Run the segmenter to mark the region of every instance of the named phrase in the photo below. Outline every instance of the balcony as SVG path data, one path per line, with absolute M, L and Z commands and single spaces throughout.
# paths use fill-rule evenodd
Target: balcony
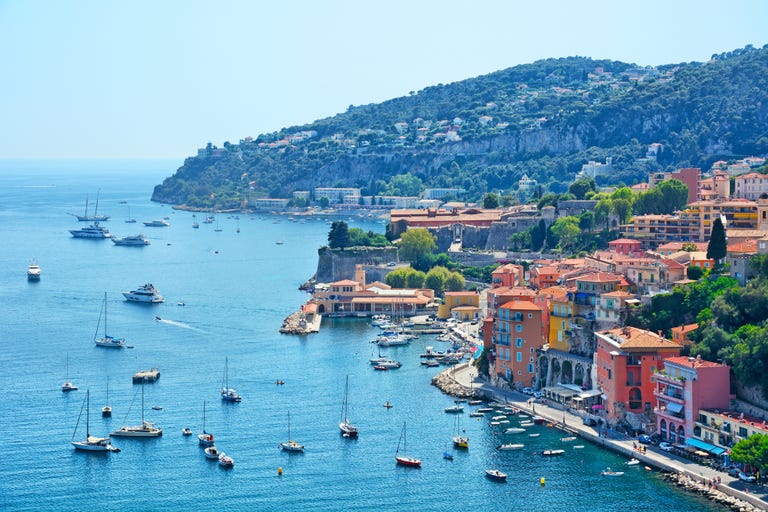
M 671 404 L 674 407 L 670 407 L 670 404 L 665 405 L 667 406 L 658 406 L 653 409 L 654 413 L 663 417 L 670 419 L 679 421 L 685 419 L 685 412 L 683 406 L 679 404 Z
M 663 400 L 667 400 L 675 403 L 684 404 L 685 402 L 684 398 L 680 395 L 672 394 L 668 394 L 663 391 L 654 391 L 654 396 Z

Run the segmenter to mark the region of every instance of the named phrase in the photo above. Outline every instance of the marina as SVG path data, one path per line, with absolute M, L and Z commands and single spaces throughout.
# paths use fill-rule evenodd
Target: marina
M 316 270 L 318 248 L 327 241 L 328 225 L 318 219 L 273 224 L 274 217 L 240 215 L 241 232 L 236 238 L 234 224 L 221 216 L 220 225 L 232 228 L 217 234 L 207 223 L 191 230 L 192 214 L 147 201 L 152 189 L 167 174 L 167 166 L 136 176 L 135 162 L 108 178 L 100 169 L 77 168 L 84 184 L 74 187 L 17 189 L 0 186 L 0 199 L 9 211 L 8 227 L 29 234 L 0 255 L 0 272 L 14 297 L 0 315 L 8 334 L 1 339 L 3 368 L 0 381 L 8 389 L 24 389 L 41 399 L 33 404 L 6 393 L 0 399 L 9 431 L 36 456 L 25 463 L 6 466 L 2 485 L 3 505 L 10 510 L 54 510 L 70 512 L 87 508 L 109 510 L 211 510 L 225 504 L 235 510 L 338 510 L 340 504 L 351 510 L 379 510 L 383 501 L 425 511 L 450 510 L 456 497 L 432 492 L 442 481 L 467 480 L 462 497 L 492 512 L 513 509 L 545 509 L 561 499 L 582 510 L 612 511 L 617 502 L 633 502 L 633 510 L 713 510 L 713 506 L 666 483 L 654 470 L 612 479 L 610 488 L 599 473 L 607 467 L 622 467 L 627 458 L 585 443 L 584 449 L 554 457 L 535 457 L 532 453 L 561 446 L 562 432 L 541 424 L 530 427 L 539 437 L 525 437 L 524 449 L 497 450 L 501 440 L 486 418 L 464 418 L 461 427 L 472 441 L 470 449 L 456 450 L 450 444 L 456 416 L 443 412 L 455 400 L 431 385 L 431 379 L 446 366 L 429 368 L 419 364 L 427 346 L 443 352 L 450 346 L 427 334 L 405 346 L 381 348 L 382 356 L 401 362 L 398 371 L 373 372 L 369 361 L 375 329 L 363 318 L 324 318 L 320 331 L 308 337 L 281 335 L 280 321 L 303 303 L 307 295 L 296 287 Z M 69 236 L 74 220 L 65 213 L 82 206 L 83 191 L 99 186 L 104 207 L 128 199 L 136 218 L 175 218 L 148 251 L 116 250 L 110 244 L 84 243 Z M 108 381 L 112 417 L 91 416 L 91 431 L 101 433 L 140 423 L 140 405 L 130 378 L 139 370 L 156 369 L 154 384 L 144 386 L 146 404 L 163 404 L 162 411 L 146 406 L 145 420 L 163 427 L 163 436 L 141 439 L 112 438 L 119 451 L 106 457 L 74 450 L 69 441 L 87 389 L 92 403 L 104 404 Z M 99 298 L 107 290 L 111 296 L 143 282 L 154 282 L 169 300 L 151 307 L 120 300 L 109 306 L 110 321 L 133 346 L 133 350 L 99 350 L 90 342 Z M 225 472 L 216 453 L 210 460 L 193 435 L 183 436 L 183 428 L 200 429 L 202 401 L 207 401 L 205 429 L 215 434 L 215 448 L 237 462 Z M 350 382 L 350 418 L 362 433 L 356 441 L 339 435 L 340 409 L 347 374 Z M 219 392 L 226 355 L 232 380 L 245 399 L 237 405 L 222 403 Z M 398 466 L 393 457 L 407 419 L 407 455 L 423 462 L 420 470 Z M 45 279 L 31 286 L 20 271 L 33 254 L 45 263 Z M 307 448 L 293 456 L 277 448 L 287 438 L 289 409 L 291 434 Z M 489 467 L 508 474 L 516 485 L 501 485 L 483 476 Z M 353 220 L 352 225 L 383 232 L 382 222 Z M 49 339 L 46 351 L 18 340 Z M 28 485 L 32 479 L 50 484 L 45 494 Z M 60 387 L 65 378 L 81 388 L 63 394 Z M 28 204 L 49 204 L 43 212 Z M 46 176 L 45 183 L 58 183 L 56 176 Z M 269 271 L 253 272 L 255 262 Z M 467 402 L 465 412 L 481 408 Z M 28 321 L 32 311 L 41 321 Z M 68 491 L 79 488 L 76 499 Z

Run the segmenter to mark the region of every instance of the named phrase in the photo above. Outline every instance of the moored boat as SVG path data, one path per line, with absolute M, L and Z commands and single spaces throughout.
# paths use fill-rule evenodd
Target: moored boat
M 290 411 L 288 414 L 288 440 L 280 443 L 280 448 L 284 451 L 295 453 L 304 451 L 304 446 L 296 441 L 291 439 L 290 418 Z
M 230 468 L 234 467 L 234 459 L 223 452 L 219 454 L 218 458 L 218 462 L 220 466 L 226 468 Z
M 499 470 L 493 469 L 486 469 L 485 472 L 486 477 L 492 480 L 501 482 L 505 482 L 507 479 L 507 474 Z
M 543 456 L 556 456 L 561 455 L 565 453 L 565 450 L 559 449 L 550 449 L 548 450 L 544 450 L 542 453 Z
M 395 456 L 396 463 L 403 466 L 410 467 L 415 467 L 420 468 L 422 463 L 420 459 L 408 456 L 406 449 L 406 423 L 404 422 Z M 401 456 L 400 450 L 401 442 L 403 448 Z
M 342 436 L 348 438 L 357 438 L 359 433 L 358 427 L 350 422 L 348 418 L 348 375 L 346 378 L 344 398 L 342 405 L 341 420 L 339 424 L 339 428 Z
M 206 458 L 212 460 L 217 460 L 221 452 L 214 446 L 216 445 L 212 445 L 210 446 L 205 448 L 204 453 Z
M 29 265 L 27 269 L 27 277 L 28 281 L 39 281 L 41 276 L 41 271 L 40 267 L 34 259 Z
M 165 220 L 160 219 L 162 220 L 154 220 L 147 222 L 143 222 L 144 225 L 148 227 L 165 227 L 170 226 L 170 223 Z
M 125 339 L 111 336 L 107 334 L 107 294 L 105 291 L 103 305 L 104 327 L 104 333 L 102 337 L 98 337 L 98 332 L 101 321 L 101 313 L 97 323 L 96 332 L 94 336 L 94 342 L 97 347 L 112 348 L 123 348 L 125 345 Z
M 457 404 L 457 405 L 450 406 L 445 408 L 444 411 L 447 413 L 455 414 L 459 413 L 463 413 L 464 409 L 463 406 Z
M 144 390 L 142 385 L 141 391 L 142 395 L 141 406 L 141 424 L 137 426 L 124 426 L 110 433 L 110 436 L 119 437 L 132 437 L 143 438 L 158 437 L 162 436 L 162 429 L 155 427 L 153 423 L 149 422 L 144 419 Z
M 76 230 L 70 230 L 71 235 L 75 238 L 100 239 L 112 238 L 112 235 L 106 227 L 100 226 L 98 222 L 94 222 L 93 224 Z
M 616 477 L 625 475 L 623 471 L 614 471 L 609 467 L 599 473 L 603 476 Z
M 524 448 L 523 444 L 516 443 L 518 444 L 512 443 L 505 443 L 507 444 L 502 444 L 497 446 L 496 449 L 501 451 L 505 451 L 518 450 Z
M 73 432 L 71 443 L 74 447 L 77 450 L 93 452 L 106 452 L 119 451 L 119 449 L 112 446 L 109 437 L 103 438 L 95 437 L 90 435 L 89 422 L 89 390 L 87 390 L 83 405 L 86 411 L 86 439 L 79 441 L 75 441 L 74 437 L 77 431 L 77 426 L 80 420 L 80 416 Z M 79 414 L 82 415 L 82 406 Z
M 112 240 L 115 245 L 124 246 L 137 246 L 142 247 L 150 244 L 149 240 L 145 238 L 143 234 L 137 234 L 135 235 L 131 235 L 120 238 L 112 237 Z
M 230 388 L 228 382 L 228 358 L 225 358 L 225 367 L 221 391 L 220 390 L 221 399 L 226 402 L 231 402 L 236 403 L 242 401 L 242 398 L 237 392 L 234 388 Z

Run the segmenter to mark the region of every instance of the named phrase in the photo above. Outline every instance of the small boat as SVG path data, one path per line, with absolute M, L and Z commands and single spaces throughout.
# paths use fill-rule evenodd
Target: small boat
M 37 262 L 33 260 L 29 265 L 27 271 L 27 277 L 28 281 L 39 281 L 41 276 L 41 270 Z
M 78 389 L 78 387 L 72 383 L 69 379 L 68 374 L 68 355 L 67 353 L 66 364 L 66 377 L 65 381 L 62 385 L 61 390 L 62 388 L 62 392 L 67 392 L 74 391 Z
M 141 247 L 146 246 L 151 244 L 149 240 L 145 238 L 143 234 L 138 234 L 134 235 L 131 235 L 120 238 L 113 237 L 112 240 L 115 245 L 122 246 L 136 246 Z
M 447 451 L 446 450 L 443 454 L 443 458 L 447 460 L 454 460 L 454 458 L 453 454 Z
M 480 405 L 484 402 L 481 400 L 470 400 L 469 399 L 468 404 L 473 406 L 476 405 Z
M 384 407 L 388 409 L 393 407 L 393 405 L 388 401 L 384 403 L 383 406 Z
M 506 444 L 502 444 L 496 447 L 497 450 L 504 451 L 518 450 L 524 448 L 524 444 L 518 444 L 508 443 Z
M 204 453 L 206 458 L 212 460 L 217 460 L 221 452 L 219 452 L 215 445 L 212 445 L 206 448 L 205 447 Z
M 529 427 L 534 425 L 535 424 L 531 421 L 521 421 L 520 424 L 521 427 Z
M 230 468 L 234 467 L 234 462 L 233 458 L 229 456 L 222 452 L 222 453 L 219 454 L 218 458 L 218 462 L 221 467 L 229 469 Z
M 569 436 L 567 437 L 563 437 L 560 439 L 562 443 L 563 442 L 571 442 L 577 439 L 573 436 Z
M 242 397 L 238 395 L 235 389 L 229 387 L 228 382 L 228 358 L 225 358 L 225 369 L 223 378 L 223 382 L 220 394 L 221 394 L 221 399 L 226 402 L 232 402 L 234 403 L 242 401 Z
M 601 476 L 607 476 L 612 477 L 623 476 L 625 472 L 621 471 L 614 471 L 609 467 L 604 470 L 600 472 Z
M 463 406 L 459 405 L 455 405 L 447 407 L 444 410 L 445 413 L 457 414 L 458 413 L 463 413 L 464 409 Z
M 204 447 L 214 446 L 214 438 L 213 434 L 208 433 L 205 428 L 206 408 L 206 403 L 204 400 L 203 406 L 202 427 L 202 431 L 198 434 L 198 438 L 199 446 Z
M 548 450 L 544 450 L 542 453 L 543 456 L 557 456 L 565 454 L 565 450 L 559 449 L 550 449 Z
M 503 431 L 504 434 L 515 434 L 524 433 L 525 429 L 524 428 L 512 427 L 513 428 L 508 428 Z
M 380 361 L 373 367 L 376 369 L 396 369 L 401 367 L 403 365 L 398 361 L 388 359 Z
M 440 365 L 440 363 L 434 360 L 433 360 L 429 359 L 431 360 L 422 361 L 421 364 L 422 366 L 429 367 L 436 367 Z
M 154 220 L 147 222 L 143 222 L 144 225 L 148 227 L 166 227 L 170 226 L 170 223 L 165 220 Z
M 529 437 L 536 438 L 534 437 L 538 437 L 541 435 L 538 433 L 531 433 L 530 432 Z
M 156 303 L 160 303 L 164 301 L 164 299 L 157 289 L 150 283 L 147 283 L 134 290 L 127 292 L 122 292 L 127 301 L 135 302 Z
M 507 478 L 507 474 L 495 469 L 486 469 L 485 472 L 486 477 L 492 480 L 502 482 L 506 482 Z
M 575 445 L 574 444 L 573 449 L 583 449 L 584 447 L 584 445 Z
M 344 398 L 342 405 L 341 420 L 339 424 L 339 428 L 342 436 L 348 438 L 358 438 L 359 430 L 357 426 L 350 423 L 348 417 L 348 375 L 346 378 Z
M 470 417 L 484 417 L 485 413 L 475 411 L 470 413 Z
M 463 403 L 467 403 L 467 401 L 466 399 L 458 398 L 456 399 L 454 399 L 454 403 L 458 404 Z
M 499 415 L 491 417 L 492 421 L 497 421 L 506 420 L 507 418 L 506 416 L 500 415 Z
M 386 366 L 377 364 L 378 365 L 373 366 L 374 370 L 381 371 L 386 371 L 390 369 Z
M 304 446 L 295 441 L 291 439 L 290 422 L 290 411 L 288 414 L 288 441 L 280 443 L 280 448 L 285 451 L 290 452 L 304 452 Z
M 110 433 L 110 436 L 119 437 L 138 437 L 143 438 L 154 437 L 158 437 L 162 436 L 162 429 L 154 426 L 154 424 L 144 420 L 144 387 L 142 384 L 141 389 L 142 396 L 141 405 L 141 425 L 135 426 L 124 426 L 117 430 Z
M 396 464 L 408 467 L 415 467 L 420 468 L 422 463 L 420 459 L 415 458 L 407 456 L 406 451 L 406 422 L 404 421 L 403 427 L 400 438 L 398 444 L 395 456 Z M 400 455 L 400 450 L 401 442 L 403 447 L 403 453 L 404 454 Z
M 490 424 L 492 426 L 499 426 L 500 424 L 500 422 L 496 421 L 491 421 Z
M 112 408 L 109 404 L 109 382 L 107 379 L 106 396 L 106 404 L 102 407 L 101 412 L 102 410 L 102 417 L 111 417 L 112 413 Z
M 485 407 L 483 408 L 479 408 L 478 407 L 477 412 L 484 412 L 482 413 L 493 412 L 494 410 L 494 409 L 489 407 Z
M 86 391 L 86 395 L 78 419 L 78 421 L 73 432 L 71 443 L 76 450 L 95 452 L 105 452 L 120 451 L 111 445 L 109 437 L 101 438 L 90 436 L 89 423 L 89 391 Z M 74 440 L 83 410 L 83 407 L 86 411 L 86 438 L 81 441 L 76 441 Z
M 199 228 L 199 224 L 196 219 L 196 215 L 194 213 L 192 216 L 193 219 L 192 228 L 197 229 Z
M 284 385 L 286 381 L 280 380 L 279 379 L 275 381 L 275 384 L 278 385 Z
M 542 417 L 538 416 L 534 416 L 531 420 L 535 423 L 533 424 L 542 424 L 546 423 L 546 419 Z
M 190 428 L 187 427 L 182 430 L 182 435 L 185 436 L 191 436 L 193 432 L 192 431 Z
M 104 327 L 104 333 L 103 337 L 98 337 L 98 331 L 101 321 L 101 311 L 97 322 L 96 333 L 94 336 L 94 342 L 97 347 L 114 348 L 123 348 L 125 345 L 125 338 L 117 338 L 107 334 L 107 294 L 105 291 L 103 305 Z
M 639 465 L 640 463 L 640 461 L 639 460 L 635 458 L 631 458 L 630 460 L 626 462 L 626 465 L 631 466 Z

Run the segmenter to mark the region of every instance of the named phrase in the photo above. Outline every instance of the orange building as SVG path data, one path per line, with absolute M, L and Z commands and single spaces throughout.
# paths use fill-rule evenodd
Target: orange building
M 624 327 L 599 332 L 595 332 L 597 347 L 594 355 L 598 388 L 602 393 L 606 417 L 610 425 L 626 420 L 628 414 L 641 414 L 651 411 L 655 404 L 655 384 L 650 377 L 659 369 L 663 367 L 663 359 L 679 356 L 682 346 L 652 332 L 632 327 Z
M 544 266 L 538 267 L 538 266 L 531 269 L 529 273 L 529 281 L 531 286 L 538 289 L 551 287 L 556 285 L 560 276 L 560 272 L 556 266 Z
M 542 321 L 543 311 L 541 307 L 528 300 L 506 302 L 499 309 L 493 325 L 493 373 L 496 379 L 505 381 L 510 384 L 517 383 L 523 386 L 532 386 L 535 375 L 537 351 L 545 344 L 545 339 L 542 329 Z
M 492 277 L 491 284 L 492 288 L 501 287 L 522 286 L 524 283 L 524 270 L 521 265 L 511 264 L 506 264 L 498 267 L 492 272 Z

